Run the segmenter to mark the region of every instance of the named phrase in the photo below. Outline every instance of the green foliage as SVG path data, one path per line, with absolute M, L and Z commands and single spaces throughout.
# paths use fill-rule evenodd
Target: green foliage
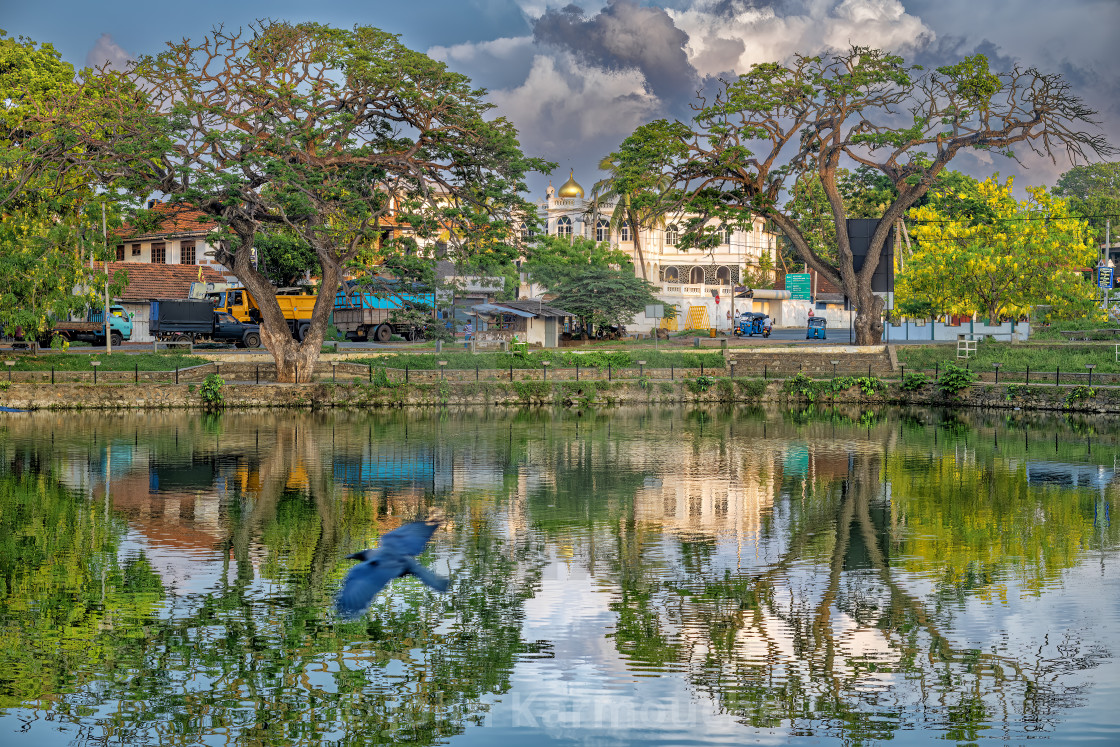
M 204 380 L 199 390 L 200 395 L 204 404 L 209 408 L 221 408 L 225 403 L 222 391 L 224 380 L 219 374 L 210 374 Z
M 1082 402 L 1095 396 L 1096 394 L 1096 389 L 1085 385 L 1077 385 L 1068 391 L 1064 399 L 1064 407 L 1069 408 L 1080 402 Z
M 957 395 L 963 390 L 971 386 L 977 378 L 977 374 L 971 370 L 949 362 L 942 370 L 937 381 L 938 387 L 942 393 L 951 396 Z
M 576 352 L 548 349 L 534 351 L 502 353 L 498 352 L 473 354 L 464 350 L 446 350 L 440 353 L 396 353 L 360 361 L 378 367 L 419 370 L 438 370 L 438 360 L 447 360 L 449 370 L 473 370 L 477 367 L 483 370 L 522 369 L 540 369 L 542 362 L 549 361 L 553 369 L 578 367 L 605 369 L 608 365 L 616 369 L 638 368 L 638 360 L 646 360 L 646 368 L 699 368 L 702 364 L 705 369 L 718 370 L 726 367 L 726 361 L 719 352 L 685 352 L 644 350 L 632 352 L 624 350 L 594 350 L 586 352 Z
M 373 386 L 380 388 L 391 388 L 397 385 L 389 378 L 385 367 L 377 367 L 374 373 L 372 382 Z
M 685 380 L 686 387 L 694 394 L 700 394 L 709 390 L 716 382 L 716 378 L 706 375 L 702 375 L 693 380 Z
M 1008 384 L 1006 387 L 1006 399 L 1009 401 L 1018 399 L 1025 396 L 1029 391 L 1029 386 L 1025 384 Z
M 553 296 L 551 304 L 572 314 L 579 318 L 584 331 L 590 334 L 593 330 L 612 325 L 623 326 L 633 321 L 634 317 L 648 305 L 658 303 L 655 286 L 644 280 L 635 276 L 631 268 L 616 269 L 609 267 L 586 266 L 574 271 L 553 284 L 546 285 Z
M 258 259 L 258 269 L 276 287 L 290 287 L 299 285 L 307 275 L 318 276 L 322 273 L 319 257 L 306 239 L 291 231 L 259 232 L 254 238 Z
M 450 383 L 445 379 L 441 379 L 437 385 L 437 393 L 440 404 L 446 404 L 450 401 L 451 389 Z
M 1120 163 L 1114 161 L 1075 166 L 1062 174 L 1053 190 L 1054 195 L 1068 199 L 1072 215 L 1085 216 L 1092 231 L 1092 236 L 1094 244 L 1102 244 L 1105 238 L 1108 216 L 1112 218 L 1113 237 L 1120 222 Z
M 904 376 L 899 388 L 904 391 L 919 391 L 929 384 L 930 380 L 924 373 L 918 372 L 907 372 Z

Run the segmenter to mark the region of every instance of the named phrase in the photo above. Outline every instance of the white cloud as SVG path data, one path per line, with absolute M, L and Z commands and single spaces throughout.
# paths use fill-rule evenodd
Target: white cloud
M 607 138 L 617 143 L 639 125 L 656 115 L 660 108 L 659 100 L 647 92 L 641 75 L 634 71 L 613 73 L 582 66 L 569 55 L 561 53 L 553 56 L 539 55 L 535 57 L 528 76 L 520 86 L 491 92 L 490 98 L 517 127 L 528 150 L 548 154 L 565 154 L 583 150 L 589 142 Z
M 108 33 L 103 33 L 86 55 L 86 66 L 96 68 L 108 63 L 111 69 L 122 70 L 131 62 L 135 60 L 133 56 L 118 45 Z
M 690 40 L 686 50 L 692 63 L 701 75 L 715 75 L 727 72 L 745 72 L 751 65 L 761 62 L 788 60 L 794 53 L 815 54 L 831 49 L 844 49 L 854 44 L 898 51 L 905 51 L 927 43 L 934 38 L 934 32 L 916 16 L 908 14 L 899 0 L 817 0 L 806 5 L 798 14 L 778 15 L 772 8 L 747 8 L 729 17 L 715 14 L 713 2 L 698 2 L 686 10 L 669 11 L 677 26 L 689 35 Z

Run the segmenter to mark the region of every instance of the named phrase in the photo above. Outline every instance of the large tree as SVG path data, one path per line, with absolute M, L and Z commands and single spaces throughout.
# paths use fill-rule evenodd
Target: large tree
M 960 207 L 972 205 L 972 215 L 954 214 L 935 203 L 911 210 L 908 222 L 917 247 L 897 279 L 896 299 L 901 309 L 929 309 L 936 312 L 981 313 L 996 321 L 1001 315 L 1026 313 L 1033 305 L 1050 305 L 1067 317 L 1071 310 L 1081 314 L 1091 308 L 1096 290 L 1081 277 L 1081 270 L 1095 262 L 1086 222 L 1071 215 L 1067 202 L 1051 195 L 1041 188 L 1028 188 L 1028 199 L 1020 201 L 1013 196 L 1011 179 L 1004 184 L 993 178 L 938 202 Z
M 885 51 L 855 47 L 828 57 L 796 56 L 790 64 L 756 64 L 748 72 L 723 83 L 713 99 L 699 99 L 691 122 L 659 120 L 638 128 L 615 156 L 623 158 L 628 151 L 659 152 L 658 164 L 681 192 L 671 208 L 695 212 L 694 233 L 702 233 L 712 218 L 745 225 L 752 212 L 766 217 L 787 236 L 801 260 L 843 289 L 859 311 L 854 323 L 858 344 L 872 344 L 881 340 L 883 299 L 871 291 L 871 280 L 889 230 L 929 189 L 937 177 L 962 150 L 984 150 L 1014 157 L 1016 145 L 1053 159 L 1060 148 L 1076 159 L 1114 152 L 1095 130 L 1094 112 L 1070 92 L 1069 84 L 1059 75 L 1016 67 L 1007 73 L 992 73 L 983 54 L 926 72 Z M 862 269 L 857 273 L 846 231 L 848 215 L 838 176 L 844 166 L 864 166 L 882 173 L 897 192 L 886 204 Z M 815 174 L 827 200 L 836 237 L 837 259 L 832 263 L 815 248 L 780 202 L 792 183 Z
M 513 126 L 503 118 L 488 119 L 484 92 L 431 58 L 402 46 L 396 36 L 367 26 L 344 31 L 319 25 L 269 22 L 233 32 L 218 28 L 202 40 L 170 43 L 161 55 L 142 58 L 123 73 L 102 70 L 84 77 L 77 93 L 49 121 L 61 135 L 74 143 L 103 180 L 124 183 L 137 194 L 157 192 L 216 217 L 218 224 L 216 259 L 233 271 L 256 298 L 262 313 L 263 342 L 276 359 L 279 381 L 310 381 L 336 293 L 348 265 L 363 252 L 402 242 L 418 253 L 426 240 L 446 236 L 448 252 L 470 252 L 472 243 L 457 238 L 478 231 L 505 239 L 515 215 L 531 209 L 520 196 L 525 171 L 542 165 L 521 155 Z M 309 330 L 301 343 L 293 339 L 275 297 L 275 286 L 251 262 L 258 233 L 297 235 L 312 248 L 321 268 L 319 292 Z M 85 102 L 98 102 L 100 125 L 88 126 L 76 115 L 89 107 Z
M 1115 242 L 1120 229 L 1120 161 L 1076 166 L 1062 174 L 1053 190 L 1056 195 L 1069 199 L 1074 213 L 1087 219 L 1093 231 L 1094 240 L 1103 244 L 1106 239 Z

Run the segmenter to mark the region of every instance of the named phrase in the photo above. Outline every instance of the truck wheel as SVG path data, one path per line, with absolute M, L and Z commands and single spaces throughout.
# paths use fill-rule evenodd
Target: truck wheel
M 387 324 L 382 324 L 377 327 L 374 335 L 376 340 L 381 343 L 385 343 L 389 342 L 392 336 L 392 328 Z
M 310 325 L 305 323 L 299 326 L 298 331 L 298 340 L 301 342 L 306 338 Z
M 255 332 L 247 332 L 242 340 L 247 348 L 259 348 L 261 345 L 261 339 L 259 333 Z
M 189 334 L 181 333 L 174 336 L 173 341 L 176 342 L 193 342 L 192 338 Z
M 110 336 L 111 342 L 112 347 L 119 347 L 124 342 L 123 337 L 121 333 L 117 332 L 112 332 Z
M 367 341 L 369 337 L 369 327 L 363 326 L 357 329 L 354 333 L 356 341 L 363 342 Z

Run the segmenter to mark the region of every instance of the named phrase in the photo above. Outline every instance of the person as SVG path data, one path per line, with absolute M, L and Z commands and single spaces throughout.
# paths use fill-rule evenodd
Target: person
M 473 330 L 473 326 L 472 322 L 468 321 L 464 328 L 465 336 L 465 340 L 469 341 L 472 337 Z
M 765 316 L 763 320 L 763 329 L 764 333 L 768 335 L 772 329 L 772 320 L 769 316 Z
M 808 312 L 808 316 L 809 318 L 813 318 L 815 316 L 814 309 L 810 308 Z

